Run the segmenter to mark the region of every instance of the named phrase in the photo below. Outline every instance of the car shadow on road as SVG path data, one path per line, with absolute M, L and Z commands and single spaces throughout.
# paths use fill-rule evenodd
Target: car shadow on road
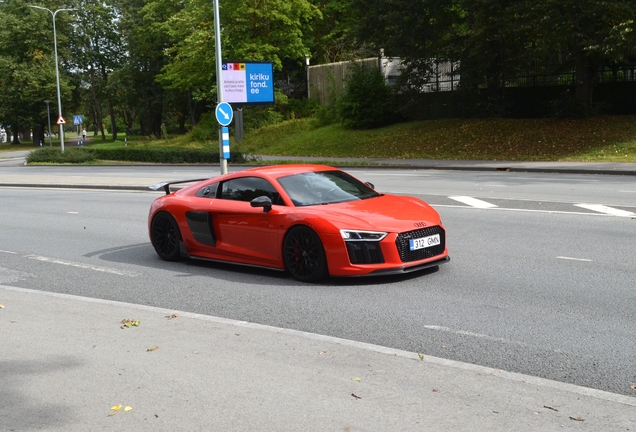
M 181 273 L 175 277 L 212 277 L 232 282 L 241 282 L 256 285 L 300 286 L 336 286 L 343 287 L 350 286 L 355 287 L 367 285 L 379 285 L 399 283 L 430 275 L 438 271 L 440 267 L 434 267 L 420 271 L 402 274 L 358 277 L 330 277 L 318 283 L 307 283 L 296 280 L 286 271 L 221 262 L 186 258 L 175 262 L 162 261 L 156 254 L 150 242 L 134 244 L 94 251 L 83 255 L 88 258 L 98 258 L 105 261 L 122 264 L 135 265 L 158 270 L 167 270 Z

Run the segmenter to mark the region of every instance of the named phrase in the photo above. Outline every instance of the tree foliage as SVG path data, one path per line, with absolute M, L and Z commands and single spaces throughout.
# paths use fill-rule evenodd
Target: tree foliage
M 636 33 L 634 29 L 636 14 L 636 3 L 632 0 L 608 0 L 601 2 L 593 0 L 353 0 L 353 8 L 359 16 L 358 35 L 384 48 L 389 55 L 403 58 L 405 62 L 405 74 L 410 85 L 415 88 L 425 83 L 432 59 L 449 59 L 460 62 L 461 87 L 471 90 L 486 86 L 488 98 L 497 99 L 506 80 L 528 66 L 545 62 L 550 57 L 558 58 L 556 65 L 563 70 L 575 70 L 577 98 L 586 106 L 592 103 L 592 89 L 598 67 L 624 59 L 627 54 L 636 52 Z
M 390 90 L 385 83 L 383 74 L 376 68 L 365 67 L 354 62 L 349 69 L 344 91 L 337 103 L 337 111 L 342 124 L 349 128 L 366 129 L 384 126 L 395 120 L 395 111 L 392 106 Z
M 74 8 L 56 15 L 56 27 L 63 115 L 84 114 L 94 131 L 125 129 L 127 133 L 162 136 L 162 129 L 175 129 L 182 132 L 196 125 L 204 111 L 209 111 L 216 101 L 216 72 L 214 19 L 220 19 L 223 59 L 234 61 L 273 61 L 277 84 L 287 100 L 304 96 L 306 55 L 313 65 L 378 55 L 379 49 L 404 61 L 402 92 L 420 91 L 437 59 L 450 59 L 458 64 L 462 89 L 487 104 L 500 101 L 511 78 L 525 69 L 555 57 L 554 69 L 541 72 L 575 71 L 574 98 L 556 103 L 560 111 L 586 111 L 594 101 L 593 89 L 600 68 L 636 58 L 635 0 L 332 0 L 219 0 L 220 17 L 214 17 L 212 0 L 65 0 L 61 3 L 43 0 L 37 4 L 50 9 Z M 50 13 L 32 8 L 20 0 L 3 0 L 0 9 L 0 125 L 11 125 L 11 132 L 40 131 L 46 123 L 46 100 L 50 100 L 52 117 L 57 117 L 53 31 Z M 355 128 L 380 125 L 386 89 L 379 85 L 380 77 L 358 70 L 339 106 Z M 247 111 L 256 117 L 267 112 Z

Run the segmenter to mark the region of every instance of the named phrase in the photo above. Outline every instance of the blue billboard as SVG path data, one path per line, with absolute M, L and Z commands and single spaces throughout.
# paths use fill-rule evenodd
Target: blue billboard
M 274 88 L 273 63 L 269 62 L 223 62 L 222 67 L 221 82 L 222 100 L 233 105 L 274 104 Z

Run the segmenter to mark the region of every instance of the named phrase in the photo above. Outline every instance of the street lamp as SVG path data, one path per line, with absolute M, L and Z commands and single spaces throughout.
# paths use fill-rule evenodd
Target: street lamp
M 48 129 L 48 133 L 50 145 L 51 148 L 52 144 L 51 128 L 50 115 L 50 100 L 46 100 L 44 101 L 47 105 L 47 109 Z
M 55 61 L 56 75 L 57 93 L 58 111 L 59 115 L 58 120 L 62 117 L 62 110 L 61 101 L 60 84 L 58 64 L 58 58 L 57 45 L 56 32 L 55 17 L 58 12 L 63 11 L 71 11 L 77 9 L 59 9 L 54 12 L 47 8 L 33 5 L 29 5 L 29 7 L 48 11 L 52 16 L 53 23 L 54 43 Z M 61 151 L 64 152 L 64 125 L 60 123 L 60 133 Z

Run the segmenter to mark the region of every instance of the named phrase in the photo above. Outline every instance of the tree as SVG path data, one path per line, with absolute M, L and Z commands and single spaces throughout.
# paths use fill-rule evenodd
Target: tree
M 306 0 L 262 0 L 258 2 L 246 0 L 220 2 L 220 17 L 223 58 L 236 61 L 273 61 L 275 69 L 281 71 L 284 59 L 303 61 L 308 50 L 304 37 L 304 32 L 312 19 L 320 16 L 318 9 Z M 193 92 L 195 98 L 212 100 L 216 94 L 213 84 L 216 78 L 215 65 L 214 17 L 211 2 L 207 0 L 193 0 L 167 19 L 163 28 L 175 43 L 167 52 L 170 56 L 159 77 L 160 82 L 169 88 Z M 164 0 L 156 0 L 144 11 L 148 14 L 157 8 Z
M 636 3 L 632 0 L 606 0 L 601 2 L 594 0 L 539 0 L 527 14 L 536 26 L 536 36 L 533 40 L 540 52 L 554 52 L 564 56 L 566 64 L 575 69 L 575 96 L 585 107 L 590 108 L 593 102 L 593 87 L 598 78 L 598 72 L 601 66 L 624 61 L 628 53 L 636 51 Z
M 313 5 L 321 12 L 321 17 L 315 17 L 311 22 L 311 27 L 305 33 L 308 37 L 308 44 L 311 50 L 312 62 L 316 64 L 337 62 L 373 56 L 377 55 L 377 51 L 367 42 L 358 38 L 355 32 L 356 26 L 356 16 L 352 11 L 352 0 L 312 0 Z
M 19 1 L 9 0 L 0 7 L 0 20 L 3 24 L 0 28 L 0 124 L 11 126 L 14 143 L 18 142 L 18 131 L 26 135 L 33 128 L 39 126 L 42 132 L 47 112 L 44 100 L 57 100 L 52 23 L 51 16 L 48 12 L 33 9 Z M 68 100 L 71 91 L 65 70 L 67 54 L 67 35 L 69 18 L 59 14 L 56 18 L 56 22 L 60 71 L 60 85 L 63 98 Z M 34 141 L 38 142 L 39 134 L 34 134 Z
M 352 62 L 345 84 L 344 90 L 337 103 L 339 116 L 343 125 L 350 128 L 367 129 L 384 126 L 391 123 L 395 118 L 390 92 L 385 84 L 383 74 L 376 68 L 369 68 Z
M 606 64 L 621 61 L 628 52 L 636 50 L 636 34 L 634 27 L 636 4 L 633 0 L 535 0 L 531 2 L 522 0 L 352 0 L 353 9 L 358 17 L 358 34 L 384 48 L 392 56 L 401 57 L 405 65 L 404 73 L 407 84 L 416 89 L 425 82 L 431 60 L 437 58 L 457 60 L 460 65 L 462 89 L 488 88 L 487 97 L 496 100 L 501 97 L 501 91 L 507 80 L 534 62 L 545 62 L 549 56 L 559 56 L 562 60 L 562 66 L 575 71 L 576 96 L 581 103 L 589 107 L 592 103 L 592 90 L 600 67 Z
M 112 87 L 108 85 L 109 77 L 123 62 L 123 42 L 117 24 L 118 12 L 113 5 L 106 2 L 98 2 L 94 0 L 82 0 L 77 6 L 76 14 L 77 19 L 72 38 L 73 62 L 82 82 L 84 104 L 94 126 L 96 134 L 100 130 L 103 139 L 105 139 L 103 127 L 104 109 L 105 104 L 110 121 L 113 139 L 117 139 L 117 132 Z

